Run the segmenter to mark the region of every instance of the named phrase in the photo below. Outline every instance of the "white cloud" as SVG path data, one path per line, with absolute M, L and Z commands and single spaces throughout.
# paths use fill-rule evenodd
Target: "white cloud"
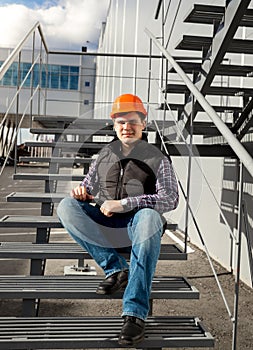
M 83 46 L 89 46 L 86 42 L 91 42 L 90 47 L 94 47 L 98 40 L 102 22 L 105 20 L 109 4 L 109 0 L 59 0 L 58 2 L 52 1 L 50 6 L 50 1 L 45 1 L 45 6 L 32 9 L 25 6 L 16 4 L 3 6 L 0 6 L 0 46 L 5 47 L 12 47 L 16 45 L 36 22 L 39 21 L 46 39 L 49 49 L 79 49 Z

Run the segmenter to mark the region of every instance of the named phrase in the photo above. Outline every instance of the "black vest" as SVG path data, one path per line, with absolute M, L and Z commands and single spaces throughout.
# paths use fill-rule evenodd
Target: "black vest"
M 98 189 L 98 203 L 102 203 L 106 200 L 115 199 L 119 199 L 146 194 L 152 194 L 156 193 L 156 176 L 161 160 L 164 156 L 159 149 L 145 141 L 142 140 L 138 141 L 131 153 L 126 157 L 123 156 L 121 152 L 121 143 L 117 138 L 101 150 L 97 159 Z

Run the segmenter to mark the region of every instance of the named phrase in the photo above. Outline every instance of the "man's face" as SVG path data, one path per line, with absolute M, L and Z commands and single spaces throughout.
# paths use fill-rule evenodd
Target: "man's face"
M 137 112 L 130 112 L 124 115 L 125 116 L 115 118 L 114 122 L 114 126 L 117 136 L 122 143 L 125 144 L 131 144 L 142 138 L 142 132 L 146 124 L 144 120 L 143 122 Z

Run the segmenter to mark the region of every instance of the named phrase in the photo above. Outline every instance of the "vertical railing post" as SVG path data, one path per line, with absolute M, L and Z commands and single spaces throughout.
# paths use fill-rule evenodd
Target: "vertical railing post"
M 40 54 L 39 59 L 40 57 L 39 64 L 39 81 L 38 98 L 38 116 L 40 116 L 41 110 L 40 106 L 41 98 L 41 94 L 42 78 L 42 42 L 41 40 L 40 50 Z
M 47 112 L 46 108 L 47 110 L 47 93 L 49 85 L 49 78 L 48 65 L 49 55 L 50 54 L 46 53 L 46 83 L 44 97 L 44 101 L 43 112 L 45 116 Z
M 149 103 L 150 99 L 151 83 L 151 76 L 152 60 L 152 39 L 150 39 L 150 43 L 149 60 L 149 65 L 148 82 L 148 90 L 147 103 L 148 101 L 147 106 L 147 112 L 149 112 Z
M 190 132 L 189 137 L 190 135 L 189 142 L 190 140 L 189 147 L 188 165 L 187 176 L 187 186 L 186 203 L 186 207 L 185 226 L 185 232 L 184 251 L 186 254 L 187 250 L 188 232 L 189 212 L 190 191 L 191 189 L 191 178 L 192 158 L 192 149 L 193 133 L 193 129 L 194 109 L 195 99 L 193 93 L 192 96 L 192 112 L 190 116 Z
M 242 209 L 243 187 L 243 165 L 241 161 L 240 163 L 239 183 L 238 196 L 238 217 L 237 224 L 238 238 L 236 243 L 237 255 L 236 267 L 235 282 L 234 308 L 233 327 L 233 329 L 232 350 L 236 350 L 237 348 L 237 341 L 238 319 L 238 315 L 239 297 L 240 279 L 241 257 L 241 252 L 242 230 Z
M 35 31 L 33 32 L 32 47 L 32 64 L 33 66 L 35 55 Z M 34 95 L 33 94 L 33 85 L 34 75 L 34 71 L 35 67 L 34 67 L 31 72 L 31 78 L 30 85 L 31 83 L 30 90 L 30 96 Z M 30 128 L 32 128 L 32 122 L 33 106 L 33 99 L 31 99 L 30 106 L 30 120 L 29 125 L 30 123 Z
M 164 100 L 163 117 L 163 122 L 162 135 L 164 135 L 165 123 L 166 115 L 166 111 L 167 103 L 166 105 L 167 97 L 167 87 L 166 89 L 168 82 L 168 61 L 165 57 L 166 62 L 165 60 L 165 85 Z M 163 63 L 163 58 L 162 61 Z
M 17 143 L 18 133 L 17 135 L 18 127 L 19 105 L 19 92 L 17 95 L 16 102 L 16 106 L 15 127 L 15 133 L 14 152 L 14 173 L 18 172 L 17 171 Z M 18 65 L 17 84 L 17 91 L 19 90 L 21 78 L 21 52 L 20 50 L 18 57 Z M 11 143 L 12 145 L 12 141 L 11 139 Z
M 135 61 L 134 74 L 134 93 L 136 96 L 137 84 L 137 77 L 138 63 L 137 65 L 138 61 L 138 59 L 139 58 L 135 57 Z

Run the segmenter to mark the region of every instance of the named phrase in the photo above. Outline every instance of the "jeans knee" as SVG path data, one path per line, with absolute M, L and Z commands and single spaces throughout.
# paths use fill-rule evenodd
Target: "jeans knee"
M 60 202 L 57 207 L 57 214 L 60 219 L 62 219 L 64 217 L 68 216 L 73 208 L 73 202 L 76 201 L 76 200 L 70 197 L 64 197 Z
M 157 227 L 158 228 L 162 226 L 163 225 L 161 217 L 159 213 L 153 209 L 151 208 L 144 208 L 137 212 L 138 216 L 138 220 L 141 221 L 146 224 Z
M 153 238 L 154 239 L 160 239 L 163 231 L 163 223 L 160 214 L 154 210 L 150 208 L 144 208 L 137 212 L 135 215 L 130 232 L 130 239 L 133 241 L 131 242 L 142 243 Z

